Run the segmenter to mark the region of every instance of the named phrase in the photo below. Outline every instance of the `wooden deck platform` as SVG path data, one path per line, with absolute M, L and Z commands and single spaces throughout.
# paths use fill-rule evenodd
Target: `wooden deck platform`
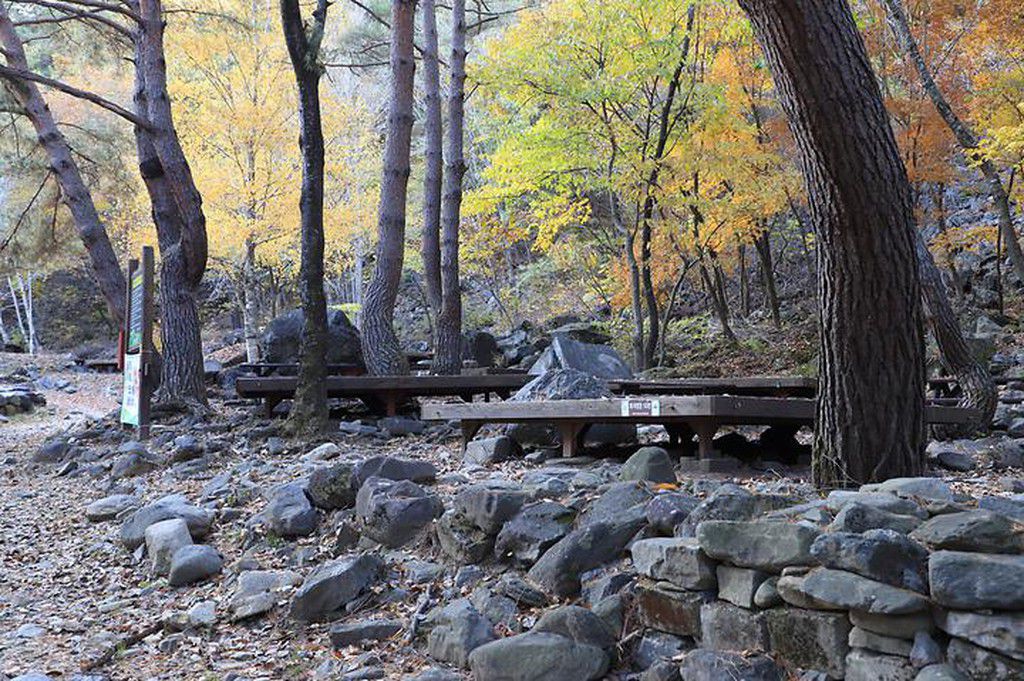
M 429 404 L 422 407 L 422 417 L 426 420 L 459 420 L 462 426 L 463 448 L 472 439 L 483 425 L 493 423 L 550 423 L 559 430 L 563 455 L 574 456 L 587 429 L 594 423 L 660 424 L 666 427 L 673 442 L 698 436 L 698 456 L 702 462 L 715 459 L 712 443 L 715 434 L 720 427 L 728 425 L 769 425 L 799 427 L 813 424 L 815 417 L 815 400 L 807 398 L 786 398 L 713 395 L 697 395 L 680 397 L 571 400 L 539 402 L 508 402 L 489 404 Z M 926 418 L 932 423 L 966 423 L 974 413 L 970 410 L 953 407 L 929 405 Z
M 492 394 L 505 399 L 535 377 L 518 373 L 503 373 L 499 374 L 477 374 L 454 376 L 328 376 L 326 383 L 328 398 L 360 399 L 370 408 L 393 416 L 401 404 L 413 397 L 458 397 L 471 403 L 475 396 L 483 396 L 486 402 Z M 264 400 L 268 414 L 282 401 L 294 397 L 298 379 L 292 376 L 239 377 L 236 382 L 236 391 L 240 397 Z

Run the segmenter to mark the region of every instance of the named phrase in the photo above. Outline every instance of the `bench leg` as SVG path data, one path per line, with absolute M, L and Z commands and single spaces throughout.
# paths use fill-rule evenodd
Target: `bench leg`
M 465 454 L 468 443 L 474 438 L 481 428 L 483 424 L 479 422 L 463 421 L 461 422 L 462 440 L 462 453 Z
M 669 441 L 670 447 L 681 447 L 684 456 L 692 456 L 694 448 L 693 437 L 695 433 L 692 427 L 688 424 L 682 423 L 663 424 L 669 435 Z
M 282 401 L 280 398 L 274 397 L 267 397 L 264 401 L 264 406 L 266 418 L 272 418 L 274 410 L 278 404 Z
M 696 433 L 698 438 L 698 456 L 701 461 L 709 459 L 716 458 L 716 453 L 713 447 L 713 439 L 718 430 L 718 424 L 711 422 L 703 421 L 692 423 L 691 426 Z
M 589 425 L 577 422 L 563 422 L 558 424 L 558 428 L 560 436 L 562 448 L 562 454 L 564 458 L 575 457 L 580 447 L 581 435 Z

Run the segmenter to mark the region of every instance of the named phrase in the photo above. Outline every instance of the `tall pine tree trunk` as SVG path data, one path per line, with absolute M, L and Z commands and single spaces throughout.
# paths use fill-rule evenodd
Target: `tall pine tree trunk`
M 46 153 L 52 170 L 61 188 L 62 199 L 72 216 L 76 229 L 88 255 L 95 278 L 114 322 L 119 326 L 124 323 L 125 289 L 125 277 L 116 257 L 107 233 L 72 152 L 38 87 L 33 81 L 8 80 L 9 89 L 35 129 L 40 145 Z M 0 42 L 9 66 L 24 71 L 30 71 L 22 42 L 9 15 L 6 2 L 0 2 Z
M 441 250 L 441 307 L 437 322 L 437 339 L 433 369 L 434 373 L 452 375 L 460 374 L 462 365 L 462 308 L 459 269 L 459 235 L 465 166 L 463 149 L 464 141 L 464 118 L 466 45 L 465 0 L 452 0 L 452 13 L 451 82 L 449 96 L 449 124 L 446 153 L 447 159 L 444 186 Z
M 843 487 L 895 477 L 919 475 L 923 469 L 925 375 L 921 301 L 911 189 L 864 44 L 846 0 L 738 0 L 750 18 L 764 51 L 799 150 L 818 242 L 819 378 L 813 469 L 814 480 L 818 485 Z
M 1024 284 L 1024 257 L 1015 228 L 1009 197 L 995 165 L 978 151 L 979 140 L 977 134 L 955 113 L 935 81 L 912 34 L 901 0 L 881 0 L 895 37 L 915 67 L 923 87 L 937 110 L 952 132 L 963 152 L 973 161 L 977 161 L 998 214 L 1000 233 L 1015 273 L 1020 282 Z
M 281 0 L 282 25 L 299 92 L 300 144 L 303 161 L 303 168 L 300 201 L 301 227 L 301 253 L 299 288 L 303 319 L 300 341 L 298 383 L 288 421 L 288 430 L 295 435 L 314 435 L 327 429 L 328 418 L 326 383 L 327 309 L 324 286 L 324 190 L 325 145 L 322 129 L 319 88 L 322 69 L 318 60 L 328 4 L 326 0 L 319 0 L 309 29 L 303 22 L 299 0 Z
M 443 133 L 440 88 L 438 39 L 435 4 L 435 0 L 423 0 L 421 9 L 423 38 L 424 102 L 425 115 L 424 126 L 424 177 L 423 220 L 421 249 L 426 295 L 431 312 L 436 320 L 440 313 L 442 292 L 440 243 L 443 170 Z
M 164 401 L 205 408 L 206 402 L 200 322 L 196 297 L 206 267 L 207 243 L 201 197 L 195 185 L 175 129 L 167 87 L 163 37 L 164 22 L 160 0 L 142 0 L 134 6 L 143 20 L 135 37 L 135 108 L 137 116 L 150 122 L 147 127 L 135 126 L 135 135 L 141 175 L 149 195 L 160 251 L 160 282 L 162 357 L 160 396 Z
M 363 313 L 362 336 L 363 353 L 369 373 L 373 375 L 399 375 L 409 373 L 408 360 L 402 350 L 393 326 L 394 309 L 401 280 L 403 265 L 407 191 L 410 172 L 410 148 L 413 119 L 414 60 L 413 43 L 416 0 L 392 0 L 390 61 L 391 75 L 391 89 L 378 222 L 375 271 L 366 291 Z

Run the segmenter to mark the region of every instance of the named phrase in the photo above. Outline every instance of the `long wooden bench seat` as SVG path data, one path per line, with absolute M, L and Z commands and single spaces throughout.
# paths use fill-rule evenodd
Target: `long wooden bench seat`
M 401 404 L 413 397 L 458 397 L 470 402 L 477 396 L 483 396 L 486 401 L 493 394 L 504 399 L 535 377 L 516 373 L 449 376 L 329 376 L 325 379 L 328 398 L 347 398 L 363 400 L 370 408 L 393 416 Z M 240 397 L 263 399 L 269 415 L 281 401 L 294 398 L 298 380 L 295 376 L 242 376 L 236 380 L 236 392 Z
M 464 448 L 484 424 L 503 423 L 549 423 L 559 431 L 563 456 L 574 456 L 588 427 L 595 423 L 660 424 L 666 427 L 673 442 L 698 436 L 698 456 L 703 461 L 715 458 L 712 441 L 719 428 L 728 425 L 775 425 L 797 427 L 814 424 L 816 410 L 814 399 L 733 396 L 721 395 L 698 395 L 694 396 L 568 400 L 533 402 L 507 402 L 487 404 L 426 404 L 420 409 L 424 420 L 456 420 L 461 422 Z M 955 407 L 928 405 L 926 417 L 930 423 L 966 423 L 974 414 L 972 410 Z

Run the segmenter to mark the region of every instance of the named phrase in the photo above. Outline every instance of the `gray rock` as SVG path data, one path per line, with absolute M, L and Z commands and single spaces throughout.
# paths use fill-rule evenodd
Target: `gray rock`
M 761 571 L 724 565 L 718 565 L 716 570 L 719 598 L 744 608 L 751 609 L 755 604 L 755 595 L 763 583 L 771 577 L 770 573 Z
M 608 626 L 602 618 L 585 608 L 571 605 L 558 608 L 543 614 L 531 631 L 557 634 L 568 638 L 577 643 L 590 645 L 602 649 L 609 649 L 616 645 L 618 638 Z
M 166 575 L 171 566 L 172 558 L 177 550 L 192 543 L 192 539 L 185 521 L 178 518 L 173 518 L 153 524 L 146 528 L 145 535 L 146 550 L 151 562 L 151 568 L 156 575 Z
M 629 542 L 646 522 L 642 515 L 640 518 L 626 518 L 619 522 L 595 522 L 573 531 L 554 544 L 529 570 L 528 578 L 559 598 L 576 595 L 581 588 L 580 575 L 604 564 L 621 555 Z
M 515 573 L 509 572 L 502 575 L 495 587 L 496 591 L 507 596 L 518 604 L 522 603 L 530 607 L 539 607 L 547 605 L 550 599 L 543 591 L 535 588 Z
M 426 429 L 426 424 L 422 421 L 418 419 L 405 416 L 389 416 L 378 420 L 377 427 L 390 436 L 397 437 L 422 434 Z
M 12 681 L 55 681 L 52 677 L 46 674 L 39 672 L 28 672 L 12 678 Z
M 816 529 L 797 524 L 769 522 L 726 521 L 714 520 L 701 523 L 697 528 L 697 536 L 700 546 L 707 555 L 717 560 L 725 561 L 737 566 L 777 572 L 788 565 L 807 565 L 811 563 L 810 546 L 819 534 Z
M 509 560 L 523 567 L 528 567 L 534 563 L 551 547 L 565 536 L 570 531 L 576 512 L 554 501 L 543 501 L 524 506 L 517 515 L 506 522 L 496 538 L 494 548 L 495 556 L 500 560 Z
M 281 537 L 287 538 L 312 535 L 316 530 L 319 523 L 319 516 L 315 508 L 311 504 L 302 487 L 299 483 L 287 483 L 276 487 L 271 493 L 270 500 L 263 514 L 264 522 L 268 530 Z
M 633 662 L 639 669 L 646 669 L 662 660 L 670 660 L 693 647 L 693 643 L 674 635 L 649 629 L 645 631 L 633 654 Z M 673 665 L 676 670 L 678 676 L 678 665 Z
M 976 466 L 976 462 L 969 453 L 945 449 L 939 451 L 934 455 L 933 460 L 939 467 L 949 470 L 961 472 L 967 472 L 973 470 Z
M 727 679 L 738 681 L 782 681 L 786 676 L 771 658 L 759 655 L 748 657 L 735 653 L 696 649 L 685 656 L 680 666 L 681 677 L 686 681 L 720 681 Z
M 186 434 L 175 438 L 173 442 L 173 448 L 168 459 L 172 463 L 176 463 L 193 460 L 202 457 L 204 452 L 204 447 L 194 435 Z
M 58 437 L 45 441 L 36 451 L 32 457 L 32 461 L 36 463 L 61 463 L 70 450 L 70 445 L 67 439 L 62 437 Z
M 570 368 L 547 371 L 523 387 L 510 400 L 517 402 L 614 397 L 605 382 L 585 372 Z M 507 428 L 507 435 L 522 445 L 550 446 L 558 443 L 559 439 L 554 428 L 543 424 L 517 424 Z M 612 424 L 596 424 L 589 429 L 584 438 L 584 444 L 621 444 L 635 441 L 636 426 Z
M 915 516 L 892 513 L 882 509 L 855 501 L 845 504 L 839 511 L 830 525 L 829 530 L 835 532 L 861 533 L 874 529 L 887 529 L 906 535 L 922 523 L 921 519 Z
M 531 375 L 540 375 L 556 369 L 572 369 L 600 379 L 620 379 L 632 377 L 632 372 L 615 350 L 607 345 L 583 342 L 557 332 L 553 336 L 550 344 L 530 370 Z
M 588 510 L 580 516 L 579 525 L 585 525 L 596 522 L 620 522 L 626 516 L 633 518 L 645 518 L 645 506 L 650 500 L 652 495 L 642 483 L 632 481 L 614 483 L 593 502 Z
M 345 623 L 332 624 L 329 635 L 332 646 L 337 649 L 352 645 L 357 645 L 366 641 L 377 641 L 391 638 L 404 629 L 403 625 L 400 621 L 384 619 L 372 619 Z
M 313 471 L 306 488 L 306 493 L 314 505 L 325 510 L 332 510 L 349 508 L 355 504 L 356 496 L 352 478 L 354 466 L 351 462 L 341 462 L 328 467 L 322 467 Z
M 918 669 L 943 662 L 943 653 L 940 646 L 931 635 L 924 631 L 920 631 L 915 634 L 913 645 L 909 655 L 910 663 Z
M 126 518 L 121 528 L 121 542 L 131 551 L 137 549 L 145 539 L 145 528 L 156 522 L 173 518 L 181 518 L 188 526 L 189 533 L 194 540 L 202 540 L 210 530 L 210 526 L 213 522 L 213 514 L 206 510 L 192 505 L 181 495 L 169 495 L 139 509 Z
M 444 513 L 435 525 L 436 533 L 440 546 L 444 553 L 461 565 L 469 565 L 481 562 L 493 552 L 495 538 L 475 526 L 454 510 L 449 510 Z
M 637 586 L 636 596 L 637 615 L 640 623 L 648 628 L 682 636 L 700 637 L 701 629 L 700 615 L 702 606 L 714 600 L 714 591 L 693 591 L 679 590 L 665 583 L 650 584 L 642 583 Z
M 1024 522 L 1024 495 L 1017 495 L 1010 498 L 1003 497 L 985 496 L 980 497 L 978 503 L 979 508 L 1001 514 L 1013 519 L 1018 522 Z
M 851 631 L 849 637 L 849 645 L 854 648 L 861 648 L 888 655 L 894 655 L 908 658 L 912 650 L 912 642 L 908 640 L 875 633 L 855 626 Z
M 644 673 L 640 676 L 639 681 L 681 681 L 678 665 L 672 662 L 666 661 L 658 661 L 645 668 Z
M 436 468 L 431 462 L 383 456 L 367 459 L 357 464 L 352 474 L 352 484 L 354 489 L 360 489 L 367 480 L 374 477 L 398 481 L 407 480 L 417 483 L 431 483 L 435 481 L 437 474 Z
M 475 440 L 467 443 L 463 458 L 463 463 L 483 466 L 501 462 L 520 457 L 522 453 L 522 449 L 516 441 L 506 436 L 500 436 L 485 439 Z
M 722 651 L 745 651 L 756 650 L 765 651 L 769 650 L 769 636 L 767 623 L 763 614 L 752 612 L 746 609 L 719 600 L 702 606 L 700 614 L 701 630 L 701 647 Z
M 935 664 L 921 669 L 913 681 L 969 681 L 967 676 L 948 664 Z
M 694 496 L 671 492 L 658 494 L 648 503 L 645 509 L 647 520 L 653 531 L 664 536 L 672 536 L 676 527 L 685 520 L 690 513 L 702 502 Z
M 378 580 L 384 568 L 384 564 L 379 557 L 368 554 L 364 554 L 351 559 L 331 561 L 320 566 L 307 577 L 292 599 L 290 613 L 293 618 L 303 621 L 316 621 L 330 618 L 336 612 L 367 589 Z
M 950 610 L 938 612 L 936 618 L 939 628 L 951 636 L 966 640 L 974 644 L 1003 654 L 1009 657 L 1024 661 L 1024 613 L 995 613 L 989 614 Z
M 850 620 L 854 625 L 862 629 L 883 635 L 912 640 L 918 631 L 933 632 L 935 627 L 931 614 L 927 612 L 922 612 L 905 615 L 875 614 L 859 611 L 851 611 L 849 614 Z
M 216 622 L 217 617 L 216 612 L 216 603 L 210 599 L 196 603 L 187 612 L 188 622 L 190 626 L 198 628 L 211 628 Z
M 113 494 L 95 501 L 89 504 L 86 509 L 86 518 L 92 522 L 100 522 L 114 519 L 122 513 L 131 509 L 137 508 L 139 504 L 138 498 L 132 495 L 124 494 Z
M 290 571 L 265 570 L 267 571 L 245 571 L 239 575 L 236 589 L 228 603 L 232 613 L 232 619 L 236 621 L 259 615 L 272 609 L 285 590 L 302 583 L 302 576 Z
M 861 485 L 860 492 L 888 492 L 904 498 L 920 498 L 930 500 L 953 501 L 953 494 L 948 484 L 940 478 L 928 477 L 914 477 L 910 478 L 893 478 L 880 483 Z
M 767 513 L 785 508 L 799 502 L 799 499 L 787 495 L 771 494 L 754 494 L 744 488 L 729 483 L 721 486 L 695 508 L 678 527 L 675 533 L 679 536 L 693 536 L 699 523 L 711 520 L 726 520 L 735 521 L 755 519 Z
M 666 451 L 659 447 L 642 447 L 625 462 L 620 470 L 619 479 L 625 481 L 645 481 L 657 483 L 676 483 L 676 478 L 673 464 Z
M 838 513 L 842 508 L 851 503 L 855 503 L 897 515 L 911 515 L 924 520 L 928 517 L 927 512 L 915 500 L 881 492 L 860 492 L 840 490 L 830 492 L 826 500 L 826 507 L 834 513 Z
M 609 666 L 609 656 L 598 647 L 577 643 L 568 638 L 556 634 L 531 632 L 494 641 L 475 649 L 469 656 L 469 665 L 477 681 L 589 681 L 602 678 Z
M 147 452 L 137 453 L 122 454 L 114 460 L 110 474 L 114 480 L 145 475 L 159 469 L 163 462 Z
M 947 660 L 953 667 L 967 675 L 970 679 L 978 681 L 1001 680 L 1015 680 L 1024 678 L 1024 663 L 977 646 L 958 638 L 952 638 L 947 648 Z
M 938 604 L 952 608 L 965 609 L 994 609 L 1011 610 L 1024 608 L 1024 556 L 993 555 L 947 551 L 939 551 L 931 555 L 929 562 L 929 576 L 932 599 Z
M 919 593 L 895 587 L 849 572 L 824 568 L 816 568 L 803 577 L 782 577 L 779 582 L 779 592 L 785 600 L 799 606 L 830 610 L 856 610 L 877 614 L 909 614 L 923 611 L 929 607 L 928 599 Z
M 797 608 L 788 607 L 769 610 L 766 614 L 771 648 L 782 658 L 799 667 L 824 671 L 833 678 L 843 678 L 850 626 L 845 614 L 821 612 Z
M 912 681 L 916 675 L 916 671 L 906 658 L 876 653 L 861 649 L 853 649 L 847 656 L 845 681 Z
M 496 535 L 502 528 L 504 524 L 518 513 L 527 499 L 526 494 L 520 490 L 499 486 L 490 486 L 483 484 L 464 487 L 457 494 L 455 500 L 455 510 L 488 535 Z
M 427 624 L 429 631 L 427 643 L 428 652 L 433 658 L 465 668 L 468 664 L 470 655 L 474 650 L 496 639 L 492 623 L 465 599 L 459 599 L 432 613 Z
M 177 550 L 173 555 L 170 566 L 168 582 L 172 586 L 183 586 L 197 582 L 219 573 L 223 567 L 223 559 L 215 549 L 207 545 L 186 545 Z
M 267 325 L 260 342 L 261 354 L 265 362 L 281 364 L 293 364 L 298 362 L 301 333 L 303 322 L 303 314 L 301 309 L 295 309 L 278 316 Z M 326 361 L 331 364 L 356 364 L 359 368 L 363 366 L 361 345 L 358 331 L 351 323 L 342 310 L 335 308 L 328 310 L 328 336 Z
M 868 531 L 862 535 L 842 532 L 827 533 L 819 536 L 811 547 L 811 554 L 822 566 L 848 571 L 895 586 L 923 593 L 927 593 L 927 567 L 928 553 L 926 549 L 903 535 L 892 530 L 878 529 Z
M 393 480 L 381 478 L 370 478 L 361 487 L 356 499 L 356 513 L 363 535 L 389 547 L 398 547 L 408 542 L 444 512 L 443 505 L 438 497 L 425 491 L 422 487 L 408 480 Z
M 682 538 L 654 538 L 636 541 L 630 548 L 635 570 L 639 573 L 657 580 L 666 581 L 685 589 L 701 590 L 714 588 L 717 582 L 714 562 L 707 557 L 701 549 L 696 539 Z
M 765 580 L 757 589 L 754 595 L 754 604 L 760 608 L 771 608 L 783 603 L 782 597 L 779 595 L 777 587 L 779 579 L 776 575 Z
M 945 549 L 949 550 L 986 553 L 1020 553 L 1024 547 L 1024 525 L 1015 523 L 1005 516 L 987 510 L 976 510 L 957 513 L 951 513 L 937 516 L 925 522 L 911 533 L 912 538 L 927 545 L 933 550 Z

